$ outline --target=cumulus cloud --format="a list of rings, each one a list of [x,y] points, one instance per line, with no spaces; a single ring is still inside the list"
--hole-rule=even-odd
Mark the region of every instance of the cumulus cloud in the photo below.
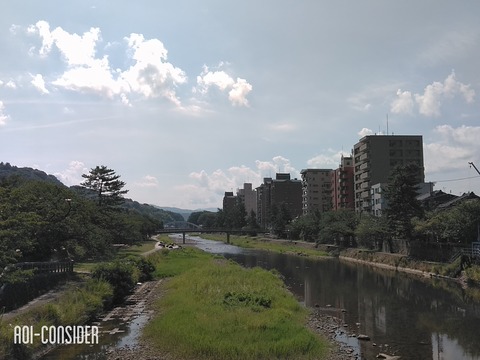
[[[239,78],[235,80],[223,70],[215,71],[210,71],[208,67],[204,66],[202,73],[197,78],[197,88],[193,91],[197,91],[203,94],[207,94],[212,87],[216,87],[223,92],[228,91],[228,97],[233,106],[248,106],[249,104],[246,96],[252,91],[253,87],[245,79]]]
[[[454,71],[442,82],[434,82],[425,87],[423,94],[413,94],[409,91],[397,90],[397,97],[391,104],[391,112],[399,114],[403,113],[408,114],[413,114],[414,104],[418,105],[418,110],[420,114],[430,117],[437,117],[441,115],[441,108],[445,100],[454,98],[457,96],[461,96],[468,103],[474,103],[475,92],[470,85],[464,84],[456,79],[455,72]]]
[[[342,151],[336,151],[330,148],[326,154],[320,154],[308,160],[307,163],[309,168],[323,168],[332,169],[337,168],[340,163],[342,156],[350,156]]]
[[[46,89],[45,84],[45,82],[42,75],[40,74],[36,74],[34,77],[32,74],[32,79],[31,84],[38,90],[42,93],[44,94],[48,94],[50,92]]]
[[[162,42],[157,39],[146,40],[143,35],[133,33],[124,39],[127,45],[129,54],[134,63],[127,70],[111,69],[108,56],[97,57],[96,48],[101,39],[100,29],[92,28],[81,35],[71,34],[59,27],[51,31],[49,24],[45,21],[40,21],[28,28],[29,33],[38,35],[42,40],[42,44],[38,52],[41,56],[48,56],[54,45],[62,55],[67,67],[66,71],[57,79],[52,82],[53,85],[74,91],[91,92],[110,98],[118,97],[123,104],[130,105],[129,94],[148,98],[163,97],[179,105],[175,87],[186,82],[187,78],[184,72],[167,61],[167,51]]]
[[[76,185],[80,184],[84,180],[81,175],[88,173],[89,170],[82,161],[74,160],[69,163],[69,166],[64,170],[53,174],[61,181],[61,182],[68,186]]]
[[[145,175],[141,180],[134,183],[134,185],[141,187],[157,187],[158,185],[158,180],[156,177],[149,175]]]
[[[9,116],[5,113],[5,107],[2,101],[0,101],[0,126],[1,126],[5,125],[8,120],[9,120]]]
[[[392,102],[391,107],[391,112],[395,114],[405,113],[406,114],[412,114],[413,112],[414,105],[414,101],[412,93],[409,91],[402,91],[400,88],[397,92],[397,98]]]
[[[194,184],[179,185],[179,188],[195,197],[200,205],[202,203],[218,204],[225,191],[231,191],[235,192],[238,188],[242,188],[244,183],[252,183],[255,188],[260,185],[265,177],[275,177],[275,174],[281,172],[290,173],[293,178],[299,178],[299,172],[292,165],[289,159],[281,156],[277,156],[268,161],[257,160],[254,167],[240,166],[233,166],[225,170],[218,169],[210,173],[203,170],[196,172],[192,172],[189,176]]]
[[[142,34],[132,33],[123,39],[126,52],[131,64],[128,68],[120,69],[112,69],[108,55],[99,56],[97,48],[102,41],[100,28],[93,27],[81,34],[71,33],[59,27],[51,30],[49,23],[42,20],[28,27],[27,32],[33,36],[38,36],[41,40],[41,45],[37,48],[32,48],[31,53],[37,53],[42,57],[46,57],[52,54],[55,47],[61,55],[66,67],[62,74],[50,84],[71,91],[93,93],[111,99],[116,99],[126,106],[132,106],[132,99],[163,98],[168,100],[180,109],[192,109],[183,105],[177,93],[180,85],[185,84],[189,81],[185,71],[168,61],[168,52],[163,43],[157,39],[146,39]],[[197,79],[197,85],[194,89],[194,93],[206,94],[212,86],[228,94],[228,98],[233,106],[248,106],[247,96],[252,90],[252,86],[244,79],[237,77],[236,80],[224,71],[210,71],[205,67],[203,72]],[[34,85],[45,94],[47,90],[41,75],[36,75]],[[102,50],[108,53],[112,43],[108,42]]]
[[[424,153],[426,172],[431,173],[464,169],[469,161],[479,161],[480,145],[478,141],[480,137],[480,126],[467,126],[463,125],[459,127],[455,128],[449,125],[440,125],[435,128],[434,133],[437,137],[436,141],[424,145]]]
[[[358,133],[359,137],[361,138],[368,135],[372,135],[375,133],[370,129],[366,128],[362,128]]]

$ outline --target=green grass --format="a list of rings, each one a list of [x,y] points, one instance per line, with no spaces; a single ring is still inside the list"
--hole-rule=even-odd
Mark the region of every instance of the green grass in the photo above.
[[[160,350],[171,353],[174,358],[211,359],[320,359],[328,352],[328,343],[311,332],[304,326],[308,311],[286,290],[282,281],[273,273],[259,268],[247,269],[227,260],[202,253],[194,249],[185,249],[156,255],[157,270],[160,275],[173,274],[177,275],[167,283],[166,293],[157,303],[156,316],[146,327],[144,333],[145,338]]]
[[[8,322],[0,318],[0,359],[13,359],[22,358],[29,359],[42,345],[39,339],[32,344],[24,345],[15,345],[13,340],[14,336],[13,330],[16,325],[23,326],[34,326],[34,332],[40,332],[41,326],[62,325],[80,325],[85,324],[104,310],[104,306],[111,301],[113,293],[112,287],[106,281],[90,279],[81,284],[71,284],[69,288],[56,300],[33,308],[9,320]]]
[[[265,250],[282,253],[302,255],[312,257],[319,257],[330,256],[327,252],[313,248],[314,244],[312,244],[312,249],[307,246],[303,246],[298,243],[297,244],[293,241],[285,241],[287,240],[279,241],[271,240],[260,238],[254,238],[247,236],[230,235],[230,243],[233,245],[245,248],[252,248]],[[201,234],[200,236],[207,239],[226,242],[226,235],[222,234]]]
[[[155,248],[155,243],[156,245],[157,240],[149,240],[137,245],[133,245],[128,247],[122,248],[116,253],[115,259],[123,259],[128,257],[133,256],[137,257],[142,255],[142,254]],[[74,264],[74,272],[86,272],[90,273],[98,264],[103,261],[90,261],[88,262],[79,262]]]

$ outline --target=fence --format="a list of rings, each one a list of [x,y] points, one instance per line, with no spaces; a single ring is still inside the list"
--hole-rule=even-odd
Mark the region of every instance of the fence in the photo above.
[[[25,270],[34,269],[36,273],[69,273],[73,272],[73,261],[66,262],[27,262],[17,263],[9,266],[12,268],[15,268]]]

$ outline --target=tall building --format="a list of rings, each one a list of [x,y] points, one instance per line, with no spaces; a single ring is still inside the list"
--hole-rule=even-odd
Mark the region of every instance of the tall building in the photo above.
[[[269,178],[264,178],[264,183],[257,188],[257,222],[264,228],[268,228],[270,225],[270,219],[272,208],[275,206],[280,206],[285,205],[288,210],[291,217],[294,218],[302,214],[302,185],[300,180],[290,178],[290,174],[286,173],[277,173],[275,179]]]
[[[424,183],[424,177],[423,142],[421,135],[370,135],[362,138],[355,144],[353,153],[354,159],[355,210],[359,212],[372,212],[371,195],[371,187],[376,184],[387,183],[391,170],[397,165],[404,165],[411,162],[416,163],[420,169],[418,176],[418,183]]]
[[[315,211],[324,212],[328,211],[332,209],[331,186],[332,169],[304,169],[300,171],[302,179],[302,211],[303,215],[314,213]]]
[[[332,206],[332,210],[347,209],[355,209],[354,180],[354,174],[353,157],[346,157],[342,156],[340,164],[338,168],[332,171],[331,182]]]
[[[237,196],[240,201],[244,204],[247,215],[250,216],[251,212],[252,211],[257,212],[257,198],[256,191],[252,188],[252,184],[250,183],[244,183],[243,188],[244,189],[238,189],[237,192]]]
[[[223,200],[223,209],[224,213],[228,213],[234,209],[237,202],[237,198],[238,197],[234,196],[233,192],[225,192]]]

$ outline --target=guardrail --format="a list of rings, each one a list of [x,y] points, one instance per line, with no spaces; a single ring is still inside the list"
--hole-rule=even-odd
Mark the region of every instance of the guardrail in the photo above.
[[[457,259],[461,256],[467,256],[473,259],[480,259],[480,249],[478,248],[460,248],[450,259],[450,263],[454,262]]]

